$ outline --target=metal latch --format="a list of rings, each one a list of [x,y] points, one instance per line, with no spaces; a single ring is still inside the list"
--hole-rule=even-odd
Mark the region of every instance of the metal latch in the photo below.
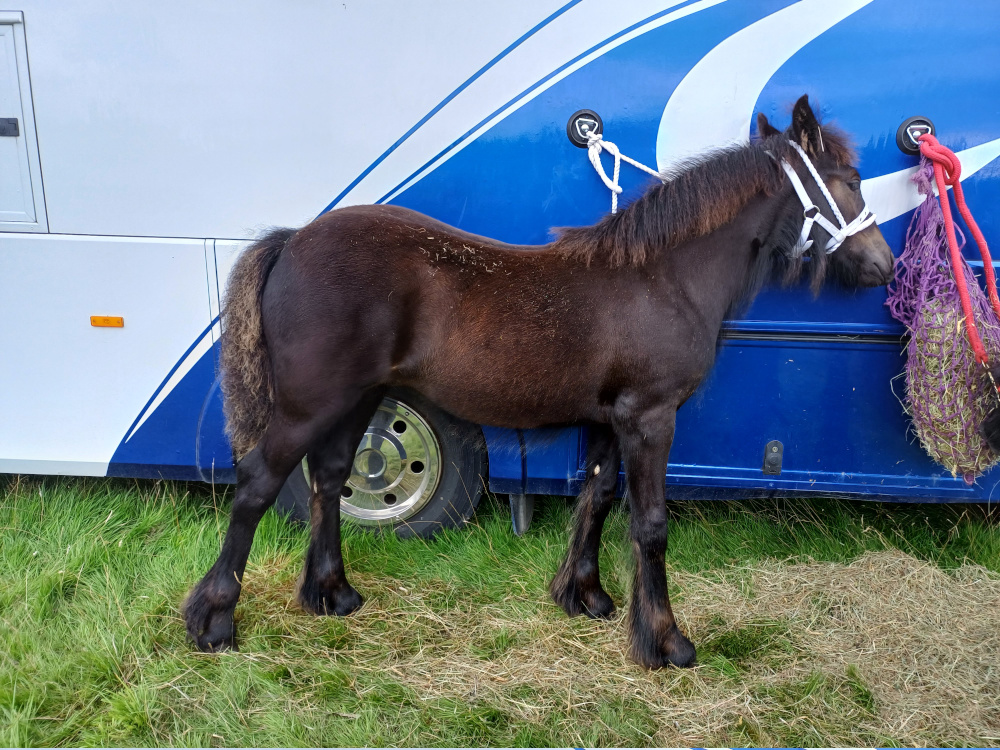
[[[897,145],[903,153],[912,156],[918,156],[920,152],[920,145],[919,136],[926,134],[935,135],[935,127],[929,118],[921,116],[915,116],[906,119],[897,129],[896,140]]]
[[[782,470],[783,452],[783,444],[777,440],[772,440],[766,444],[763,463],[763,473],[769,475],[780,475]]]
[[[567,124],[567,134],[571,142],[576,146],[582,148],[588,148],[590,134],[598,135],[603,133],[603,121],[597,113],[588,109],[582,109],[572,114]]]

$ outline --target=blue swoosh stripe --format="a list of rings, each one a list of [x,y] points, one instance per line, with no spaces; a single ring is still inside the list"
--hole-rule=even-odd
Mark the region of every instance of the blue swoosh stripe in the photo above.
[[[517,47],[540,30],[583,0],[571,0],[520,37],[481,68],[444,99],[394,143],[352,182],[328,205],[318,215],[322,215],[330,210],[347,194],[424,124],[463,91]]]
[[[195,340],[174,365],[154,392],[126,432],[123,444],[127,442],[132,436],[132,432],[170,379],[186,359],[204,338],[209,334],[216,323],[220,320],[220,316],[216,316],[204,331],[197,336]]]

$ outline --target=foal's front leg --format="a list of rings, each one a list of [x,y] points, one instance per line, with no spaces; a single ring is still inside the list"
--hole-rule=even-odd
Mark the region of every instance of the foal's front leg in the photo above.
[[[606,517],[613,503],[621,457],[617,441],[610,426],[601,425],[590,429],[586,468],[587,476],[578,500],[572,535],[567,555],[550,586],[550,592],[554,600],[571,616],[582,614],[595,618],[609,618],[614,614],[615,608],[612,599],[601,586],[598,560],[601,535]]]
[[[665,554],[667,542],[667,515],[665,499],[665,477],[669,452],[673,437],[676,411],[673,407],[659,407],[646,411],[616,428],[625,458],[631,514],[631,532],[636,560],[636,570],[629,622],[630,656],[637,663],[650,669],[668,666],[689,667],[695,663],[696,649],[677,627],[669,601],[665,567]]]

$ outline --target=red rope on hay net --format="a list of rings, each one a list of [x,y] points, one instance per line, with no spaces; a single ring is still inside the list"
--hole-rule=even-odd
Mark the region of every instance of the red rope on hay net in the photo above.
[[[934,135],[927,133],[919,137],[921,154],[932,162],[943,217],[946,230],[953,271],[961,301],[967,337],[975,353],[977,362],[986,366],[989,360],[975,323],[970,296],[963,270],[961,249],[956,237],[955,226],[947,194],[947,187],[952,186],[956,204],[961,215],[974,236],[984,264],[988,298],[995,313],[1000,317],[1000,300],[997,293],[996,280],[991,258],[986,241],[966,204],[960,180],[961,164],[956,154],[938,142]]]

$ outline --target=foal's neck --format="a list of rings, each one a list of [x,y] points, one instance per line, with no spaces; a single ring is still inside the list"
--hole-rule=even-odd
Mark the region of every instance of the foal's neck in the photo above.
[[[795,218],[788,212],[791,196],[790,190],[783,190],[777,194],[768,196],[762,193],[752,198],[733,220],[710,233],[662,254],[656,259],[663,273],[676,279],[684,289],[685,295],[700,311],[707,328],[718,332],[727,317],[744,312],[773,273],[776,261],[787,249],[789,235],[787,224]]]

